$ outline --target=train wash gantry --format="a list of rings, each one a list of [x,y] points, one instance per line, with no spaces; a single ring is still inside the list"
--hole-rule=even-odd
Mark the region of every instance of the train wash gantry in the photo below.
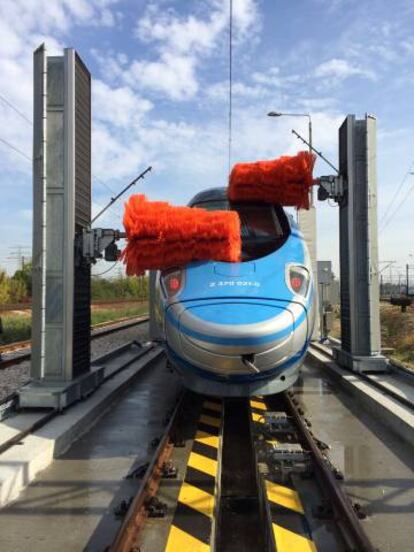
[[[104,379],[103,367],[92,369],[90,359],[90,288],[91,264],[104,256],[106,260],[116,260],[118,252],[115,241],[125,236],[119,230],[90,227],[100,214],[149,171],[151,166],[133,180],[122,192],[112,199],[107,207],[91,221],[91,75],[76,51],[71,48],[64,49],[64,56],[48,56],[44,43],[34,53],[34,115],[33,138],[33,285],[31,382],[19,389],[19,407],[37,407],[62,409],[91,393]]]
[[[48,57],[43,45],[34,52],[34,128],[33,183],[34,195],[33,238],[33,322],[31,383],[23,387],[19,394],[21,407],[51,407],[61,409],[90,393],[102,380],[102,371],[90,369],[90,267],[92,262],[104,254],[106,259],[114,259],[117,253],[115,241],[125,235],[114,229],[91,229],[91,104],[90,97],[91,75],[75,50],[66,48],[63,56]],[[318,196],[320,200],[331,198],[338,202],[340,211],[340,249],[342,341],[335,354],[339,363],[357,371],[387,370],[387,362],[380,352],[379,299],[377,275],[376,173],[376,121],[371,115],[360,121],[350,114],[339,129],[339,174],[320,178]]]
[[[335,358],[339,364],[357,372],[374,371],[388,371],[388,361],[381,353],[381,336],[379,310],[380,301],[379,292],[378,263],[376,139],[376,118],[367,114],[364,119],[358,119],[353,115],[347,115],[339,130],[339,167],[338,174],[319,177],[318,200],[333,199],[339,206],[340,291],[341,309],[341,344],[333,349]]]
[[[292,132],[337,173],[320,177],[315,181],[318,185],[318,200],[323,201],[330,199],[337,203],[339,207],[340,290],[341,314],[341,343],[333,348],[336,361],[342,366],[358,372],[388,372],[388,361],[381,353],[381,338],[379,308],[380,303],[378,258],[377,196],[376,137],[376,118],[367,114],[364,119],[356,119],[355,115],[348,115],[339,129],[339,168],[337,168],[307,141],[294,130]]]

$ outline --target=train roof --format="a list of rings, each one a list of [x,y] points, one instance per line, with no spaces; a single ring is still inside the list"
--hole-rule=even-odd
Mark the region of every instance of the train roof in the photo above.
[[[210,201],[225,200],[227,199],[227,187],[219,187],[215,188],[212,188],[202,191],[197,194],[190,200],[189,204],[192,205],[198,203]]]

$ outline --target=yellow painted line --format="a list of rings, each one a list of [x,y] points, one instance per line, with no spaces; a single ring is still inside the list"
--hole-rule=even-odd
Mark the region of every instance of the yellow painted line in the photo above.
[[[260,402],[256,400],[250,400],[250,407],[258,409],[266,411],[266,406],[264,402],[260,401]]]
[[[165,549],[166,552],[182,552],[186,551],[197,552],[210,552],[210,546],[200,541],[189,534],[176,527],[173,525],[171,525],[170,531],[166,548]]]
[[[303,536],[293,532],[274,523],[273,522],[272,527],[277,550],[279,552],[317,552],[317,549],[313,541]]]
[[[207,409],[211,410],[222,413],[222,404],[220,403],[214,403],[209,401],[205,401],[203,404],[203,408],[207,408]]]
[[[202,414],[199,419],[199,423],[203,423],[211,426],[219,428],[221,424],[221,419],[206,415]]]
[[[276,504],[284,506],[284,507],[295,511],[299,513],[304,514],[304,512],[298,493],[294,490],[279,484],[266,480],[265,481],[266,491],[268,500]]]
[[[216,478],[218,464],[217,461],[204,456],[194,452],[191,452],[189,458],[188,462],[188,466],[208,474]]]
[[[195,440],[201,443],[208,445],[217,449],[218,449],[219,445],[219,437],[208,433],[201,430],[198,430],[195,437]]]
[[[178,498],[179,501],[205,515],[212,518],[213,514],[214,506],[214,496],[184,481],[181,488]]]
[[[255,422],[261,423],[265,423],[265,422],[264,418],[262,414],[258,414],[258,413],[253,412],[251,413],[252,417],[252,420]]]

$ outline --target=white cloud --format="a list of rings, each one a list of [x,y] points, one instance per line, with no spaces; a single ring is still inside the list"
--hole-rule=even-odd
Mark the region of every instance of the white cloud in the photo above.
[[[130,88],[126,87],[112,88],[99,79],[92,82],[92,98],[93,114],[94,120],[101,121],[108,123],[117,127],[125,127],[132,126],[138,123],[142,117],[152,109],[153,105],[149,100],[141,98],[133,92]]]
[[[144,42],[158,42],[162,51],[174,52],[180,54],[206,54],[218,46],[218,41],[222,32],[228,28],[229,20],[229,10],[228,3],[220,0],[209,1],[209,16],[204,19],[191,15],[185,17],[179,16],[172,10],[159,9],[156,4],[151,4],[147,9],[143,17],[139,19],[136,30],[137,37]],[[233,0],[233,19],[235,38],[236,42],[258,23],[258,12],[255,0]]]
[[[371,70],[352,64],[344,59],[334,58],[317,66],[314,71],[314,76],[319,78],[330,77],[341,80],[354,76],[361,76],[370,79],[375,79],[375,74]]]
[[[157,61],[134,61],[128,70],[123,72],[123,78],[127,83],[136,88],[147,88],[160,93],[174,100],[180,100],[191,99],[197,92],[199,87],[195,71],[195,59],[190,56],[178,55],[164,52]]]
[[[118,0],[56,0],[52,2],[48,0],[1,0],[0,5],[0,93],[30,120],[32,116],[32,98],[33,50],[43,42],[46,43],[48,55],[61,54],[66,41],[65,36],[76,25],[110,25],[110,6]],[[23,152],[26,156],[31,157],[32,128],[25,120],[4,104],[0,102],[1,137]],[[0,150],[0,167],[5,168],[10,162],[14,168],[27,174],[32,169],[29,162],[2,143]]]
[[[232,86],[232,94],[234,99],[246,99],[251,100],[265,97],[269,94],[268,90],[262,86],[256,84],[252,85],[241,82],[234,82]],[[228,101],[229,93],[229,85],[228,81],[222,81],[213,84],[206,89],[206,94],[210,99],[218,101]]]
[[[292,86],[292,85],[297,86],[299,82],[303,81],[305,79],[305,75],[298,75],[294,74],[286,75],[281,75],[279,67],[271,67],[267,70],[262,72],[254,72],[252,75],[252,80],[255,82],[267,87],[274,88],[286,88]]]
[[[153,3],[148,6],[144,14],[138,21],[136,29],[136,37],[146,44],[153,44],[159,55],[154,59],[136,59],[129,69],[123,73],[123,78],[132,86],[155,91],[175,100],[188,100],[196,95],[200,87],[197,72],[203,58],[209,56],[221,46],[229,24],[229,13],[228,4],[218,0],[211,0],[208,4],[208,15],[203,17],[190,14],[186,16],[178,15],[175,11]],[[235,46],[247,38],[253,39],[258,28],[259,20],[257,5],[255,0],[234,0],[233,7],[234,40]]]
[[[65,33],[75,24],[101,25],[106,26],[114,24],[114,17],[110,10],[110,6],[116,4],[119,0],[56,0],[52,2],[48,0],[3,0],[0,4],[0,19],[7,22],[17,33],[24,33],[35,29],[42,33]]]

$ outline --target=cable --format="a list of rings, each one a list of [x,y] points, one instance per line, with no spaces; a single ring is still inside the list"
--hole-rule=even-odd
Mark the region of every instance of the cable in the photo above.
[[[32,121],[17,108],[8,100],[2,95],[0,93],[0,100],[13,110],[22,118],[29,124],[31,125],[33,124]]]
[[[107,190],[113,194],[117,193],[102,180],[96,176],[97,175],[92,174],[92,179],[96,181],[103,185]]]
[[[394,215],[398,212],[400,208],[405,202],[411,193],[414,189],[414,183],[411,188],[409,188],[406,194],[401,201],[394,210],[388,220],[382,228],[381,227],[380,233],[382,233],[389,225],[389,224],[395,220]]]
[[[14,146],[4,139],[0,137],[0,141],[16,152],[18,153],[25,158],[31,163],[32,161],[32,159],[30,158],[23,152]]]
[[[380,226],[387,222],[387,216],[393,204],[396,199],[409,175],[412,173],[412,170],[414,166],[414,162],[411,162],[409,167],[407,171],[401,181],[395,193],[386,210],[386,211],[382,217],[380,222],[379,224]]]
[[[232,38],[233,16],[233,0],[229,0],[229,104],[228,127],[228,173],[230,177],[231,165],[232,141],[232,77],[233,79],[232,70]]]
[[[118,260],[114,262],[114,263],[110,268],[103,272],[98,274],[92,274],[92,277],[99,277],[106,274],[107,273],[113,269],[119,262],[119,260]]]
[[[92,175],[93,180],[94,180],[98,182],[104,186],[111,194],[116,194],[116,192],[103,181],[95,175]],[[112,211],[122,218],[123,215],[120,209],[114,207],[110,210]]]

